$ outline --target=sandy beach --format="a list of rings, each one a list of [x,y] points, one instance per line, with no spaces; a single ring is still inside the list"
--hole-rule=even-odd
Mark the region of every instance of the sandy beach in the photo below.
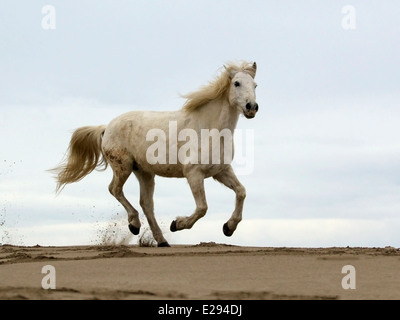
[[[400,299],[400,250],[392,247],[380,248],[291,248],[245,247],[211,243],[201,243],[197,245],[178,245],[167,248],[124,246],[27,247],[4,245],[0,247],[0,299],[70,299],[197,300],[281,300],[316,299],[320,300],[379,299]],[[44,280],[51,274],[45,266],[52,266],[55,278]],[[54,280],[55,289],[43,288]],[[343,283],[354,285],[355,289],[343,287]],[[346,271],[345,266],[350,266],[354,272]]]

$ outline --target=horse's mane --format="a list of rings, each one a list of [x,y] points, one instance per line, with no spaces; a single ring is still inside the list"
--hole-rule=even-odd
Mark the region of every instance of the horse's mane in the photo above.
[[[232,74],[239,72],[245,72],[249,74],[254,78],[256,71],[253,64],[248,62],[243,61],[239,64],[229,63],[224,66],[220,72],[220,74],[212,81],[211,81],[206,85],[202,87],[197,91],[182,95],[182,97],[187,99],[183,107],[183,109],[189,112],[196,110],[200,107],[213,100],[218,99],[224,97],[227,93],[231,82]]]

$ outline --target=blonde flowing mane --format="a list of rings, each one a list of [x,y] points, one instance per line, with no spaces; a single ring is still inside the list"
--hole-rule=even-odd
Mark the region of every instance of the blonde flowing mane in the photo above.
[[[227,93],[229,89],[232,77],[235,73],[240,72],[245,72],[249,74],[254,78],[256,71],[256,64],[243,61],[239,64],[230,63],[226,64],[218,76],[214,80],[209,82],[209,84],[202,87],[197,91],[182,95],[182,97],[187,99],[183,107],[184,110],[191,112],[195,110],[213,100],[223,98]]]

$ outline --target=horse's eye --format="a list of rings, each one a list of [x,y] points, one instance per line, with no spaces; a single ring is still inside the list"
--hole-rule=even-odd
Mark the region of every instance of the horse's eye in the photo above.
[[[235,80],[235,84],[234,82],[235,87],[239,87],[240,86],[240,82],[236,81]]]

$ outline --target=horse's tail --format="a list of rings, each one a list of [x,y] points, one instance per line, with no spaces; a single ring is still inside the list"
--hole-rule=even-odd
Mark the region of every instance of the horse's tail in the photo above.
[[[107,162],[102,153],[101,146],[102,138],[106,128],[105,124],[100,126],[87,126],[76,129],[71,138],[65,161],[59,166],[49,171],[56,173],[57,185],[56,192],[62,191],[66,184],[76,182],[80,180],[90,173],[95,169],[102,166],[104,171],[107,167]]]

